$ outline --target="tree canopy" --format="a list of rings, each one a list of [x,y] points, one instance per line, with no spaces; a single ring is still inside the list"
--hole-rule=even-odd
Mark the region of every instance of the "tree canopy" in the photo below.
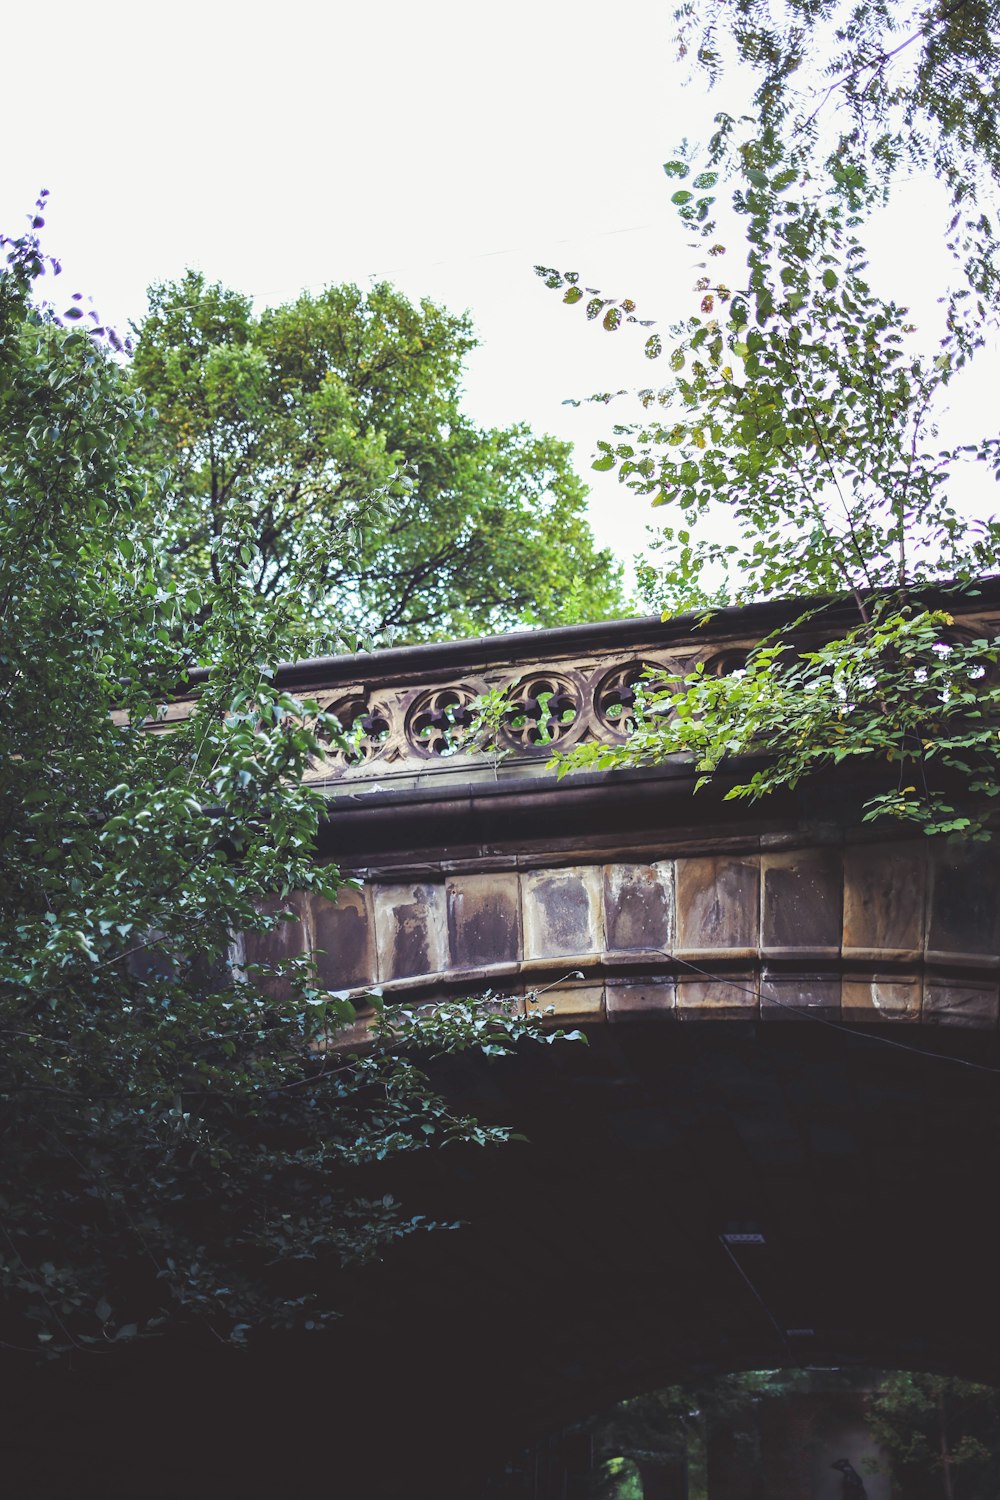
[[[148,315],[138,329],[132,371],[136,386],[159,418],[147,433],[150,466],[170,469],[166,548],[171,574],[194,588],[218,574],[217,545],[227,517],[239,508],[257,552],[256,570],[246,581],[265,599],[287,590],[289,576],[308,558],[312,590],[300,611],[298,655],[328,650],[339,631],[394,632],[411,641],[613,616],[625,611],[619,563],[595,546],[584,515],[586,489],[571,467],[569,445],[519,427],[481,430],[460,410],[462,363],[476,342],[469,321],[425,300],[416,306],[389,285],[337,286],[257,314],[248,298],[190,271],[180,281],[152,288]]]
[[[275,683],[274,667],[298,641],[301,601],[318,595],[309,548],[290,548],[274,586],[256,587],[267,568],[252,515],[224,496],[196,590],[172,573],[173,493],[169,476],[151,474],[146,457],[161,435],[105,329],[93,326],[74,299],[45,306],[36,295],[43,276],[58,268],[41,253],[42,203],[28,234],[0,241],[0,647],[4,728],[0,759],[0,1122],[5,1143],[0,1175],[0,1342],[10,1350],[90,1352],[185,1323],[238,1344],[260,1327],[322,1329],[336,1314],[336,1271],[427,1225],[417,1210],[360,1188],[356,1168],[445,1141],[499,1142],[506,1134],[449,1111],[429,1083],[420,1059],[477,1044],[502,1050],[530,1024],[452,1004],[427,1017],[399,1011],[380,1025],[366,1054],[332,1061],[329,1045],[355,1011],[320,981],[309,954],[274,965],[240,962],[237,939],[279,925],[298,892],[320,902],[335,898],[341,877],[314,853],[324,800],[302,784],[305,767],[340,726]],[[192,713],[168,732],[157,729],[162,707],[185,682],[196,689]],[[211,663],[194,684],[187,675],[190,662]]]
[[[904,306],[873,282],[865,246],[866,217],[886,149],[859,127],[829,149],[791,108],[788,79],[798,66],[816,72],[819,29],[844,14],[838,45],[869,57],[870,27],[886,21],[886,7],[790,6],[780,33],[766,31],[764,6],[718,5],[697,14],[732,21],[736,49],[766,70],[760,118],[740,120],[723,113],[703,158],[686,151],[664,164],[678,216],[702,255],[690,315],[671,330],[648,334],[646,355],[670,364],[667,380],[639,391],[644,417],[618,426],[595,462],[650,499],[663,517],[656,560],[640,583],[667,613],[768,597],[799,598],[810,647],[795,649],[784,636],[762,643],[745,664],[718,679],[650,684],[633,739],[621,749],[585,745],[562,765],[610,767],[687,751],[705,777],[735,756],[762,755],[765,763],[729,795],[759,797],[824,766],[881,764],[894,786],[871,796],[865,816],[914,820],[928,831],[987,837],[988,803],[1000,794],[996,744],[998,643],[955,638],[945,598],[928,605],[928,586],[973,588],[977,577],[997,570],[1000,526],[962,512],[960,476],[970,462],[998,474],[998,437],[989,431],[975,444],[943,447],[936,426],[954,375],[974,360],[1000,310],[989,221],[955,285],[943,288],[944,337],[924,339]],[[920,32],[939,88],[947,66],[960,66],[964,33],[954,6],[948,28]],[[584,309],[612,332],[641,320],[633,303],[592,294]],[[851,103],[875,131],[891,58]],[[855,625],[845,636],[824,626],[823,608],[836,598],[854,601]],[[539,274],[571,304],[584,302],[578,276],[539,266]],[[915,84],[892,104],[926,114],[932,104],[910,96]],[[702,60],[718,65],[706,41]],[[991,176],[989,152],[978,165]]]
[[[886,1376],[866,1403],[872,1433],[889,1454],[895,1471],[910,1492],[925,1500],[985,1500],[996,1492],[1000,1462],[1000,1420],[995,1389],[944,1375],[898,1372]]]
[[[776,140],[803,165],[811,163],[874,203],[888,194],[901,172],[914,168],[933,173],[944,187],[949,205],[948,240],[976,290],[996,295],[996,189],[1000,181],[1000,9],[995,0],[883,0],[870,4],[844,0],[692,0],[675,10],[678,49],[717,83],[730,79],[738,63],[750,69],[755,81],[753,106],[759,143]],[[712,141],[712,165],[730,168],[742,157],[743,167],[767,165],[750,159],[744,142],[733,155],[734,137],[726,127]],[[734,123],[728,114],[719,123],[727,127]]]

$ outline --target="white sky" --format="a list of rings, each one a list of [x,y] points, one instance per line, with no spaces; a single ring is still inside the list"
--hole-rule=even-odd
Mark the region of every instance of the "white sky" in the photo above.
[[[641,546],[651,511],[610,476],[589,473],[594,441],[610,434],[616,408],[563,406],[563,398],[655,382],[657,368],[641,356],[641,329],[608,336],[544,288],[531,270],[535,261],[581,271],[585,283],[639,300],[641,313],[668,322],[688,305],[695,259],[676,220],[661,166],[684,137],[705,140],[716,108],[733,108],[732,96],[688,86],[671,42],[672,0],[619,0],[615,7],[517,0],[496,8],[446,1],[267,5],[182,0],[171,5],[51,1],[43,12],[11,7],[3,19],[0,60],[7,154],[0,164],[0,224],[18,230],[40,187],[50,188],[46,246],[65,263],[60,293],[88,292],[104,318],[122,327],[145,310],[145,286],[194,266],[267,304],[331,282],[386,275],[412,296],[426,295],[472,315],[483,344],[468,365],[466,408],[481,423],[527,422],[577,442],[577,465],[593,486],[591,519],[599,539],[627,559]],[[933,297],[946,268],[933,185],[916,183],[877,238],[875,262],[922,319],[933,318]],[[955,436],[971,439],[995,424],[996,359],[955,393]]]

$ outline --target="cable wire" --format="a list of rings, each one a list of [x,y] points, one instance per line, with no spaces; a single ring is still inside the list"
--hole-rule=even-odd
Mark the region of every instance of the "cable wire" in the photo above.
[[[735,1268],[764,1312],[775,1331],[789,1364],[794,1366],[796,1362],[784,1331],[776,1320],[763,1296],[759,1291],[726,1242],[724,1236],[720,1235],[719,1242]]]
[[[995,1075],[1000,1074],[1000,1068],[943,1053],[932,1052],[879,1034],[859,1029],[815,1014],[808,1009],[782,1001],[772,995],[767,997],[769,1002],[801,1018],[843,1033],[853,1038],[859,1038],[931,1059]],[[714,983],[728,986],[759,1000],[760,996],[758,991],[731,979],[713,973],[677,955],[662,949],[658,951],[671,961],[691,970]]]

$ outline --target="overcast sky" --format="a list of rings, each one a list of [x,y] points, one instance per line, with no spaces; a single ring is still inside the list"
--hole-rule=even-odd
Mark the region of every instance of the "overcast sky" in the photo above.
[[[158,5],[53,1],[42,11],[10,8],[4,18],[0,63],[6,146],[0,169],[0,224],[17,230],[41,186],[51,189],[46,246],[64,260],[62,291],[91,293],[102,317],[121,326],[143,314],[147,284],[193,267],[253,295],[260,306],[338,281],[388,276],[412,296],[426,295],[472,314],[483,344],[469,364],[466,407],[479,422],[501,424],[519,420],[576,441],[578,467],[593,484],[592,521],[599,538],[627,558],[643,543],[649,505],[588,467],[595,440],[609,432],[615,408],[564,406],[565,398],[649,382],[656,369],[643,359],[638,330],[608,336],[544,288],[531,270],[535,261],[580,271],[588,284],[639,300],[642,313],[669,321],[688,306],[695,258],[677,224],[661,168],[683,137],[705,140],[714,111],[734,100],[688,84],[671,42],[672,0],[619,0],[614,8],[513,0],[498,8],[449,0],[315,5],[298,0],[262,7],[211,0]],[[945,263],[932,185],[917,183],[876,236],[876,263],[928,323]],[[995,417],[996,362],[956,395],[955,436],[975,437]]]

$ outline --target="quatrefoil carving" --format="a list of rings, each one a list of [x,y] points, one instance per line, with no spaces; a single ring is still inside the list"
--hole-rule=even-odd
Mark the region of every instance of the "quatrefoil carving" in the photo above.
[[[478,695],[472,687],[461,685],[432,689],[418,696],[411,707],[407,718],[406,735],[408,743],[419,755],[429,757],[450,756],[461,750],[467,742],[469,730],[475,716],[473,705]]]

